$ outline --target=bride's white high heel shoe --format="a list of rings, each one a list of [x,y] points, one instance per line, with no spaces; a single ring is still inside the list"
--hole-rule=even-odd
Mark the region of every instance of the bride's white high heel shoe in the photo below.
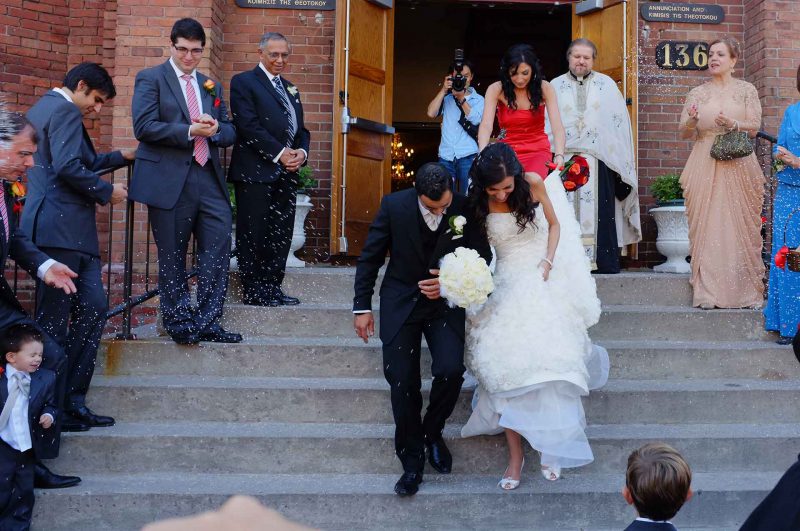
[[[544,478],[549,481],[555,481],[559,479],[561,474],[561,467],[552,467],[545,465],[541,465],[541,472]]]
[[[508,472],[508,467],[504,473],[504,477],[499,481],[498,485],[501,489],[506,490],[513,490],[519,487],[520,483],[520,480],[515,480],[509,477],[505,477]],[[525,461],[523,457],[522,463],[520,467],[520,478],[524,467]]]

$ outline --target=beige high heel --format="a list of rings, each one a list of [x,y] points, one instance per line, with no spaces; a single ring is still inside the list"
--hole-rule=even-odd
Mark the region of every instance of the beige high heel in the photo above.
[[[561,467],[550,467],[546,465],[541,465],[541,472],[544,478],[549,481],[555,481],[559,479],[561,474]]]
[[[508,472],[508,466],[504,473],[504,477],[499,481],[498,485],[501,489],[506,490],[513,490],[519,487],[521,480],[515,480],[509,477],[505,477]],[[520,479],[525,462],[523,457],[522,463],[520,467]]]

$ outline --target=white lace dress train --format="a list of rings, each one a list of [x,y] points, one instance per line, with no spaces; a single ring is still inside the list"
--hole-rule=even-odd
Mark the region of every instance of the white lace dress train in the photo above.
[[[542,464],[564,468],[582,466],[594,459],[584,431],[586,424],[581,398],[607,382],[609,367],[608,353],[603,348],[592,344],[586,330],[598,321],[601,311],[594,280],[590,273],[590,263],[583,250],[578,226],[557,173],[545,179],[546,188],[561,226],[561,236],[548,282],[543,280],[538,264],[546,254],[548,225],[540,206],[537,210],[534,224],[520,231],[513,214],[490,214],[487,220],[488,236],[496,251],[495,290],[481,310],[469,320],[465,364],[479,381],[477,405],[461,432],[463,437],[499,433],[508,428],[520,433],[533,447],[542,453]]]

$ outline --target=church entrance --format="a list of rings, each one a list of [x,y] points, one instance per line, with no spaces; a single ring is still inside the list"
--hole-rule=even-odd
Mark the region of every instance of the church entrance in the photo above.
[[[498,77],[499,64],[505,49],[516,43],[532,44],[541,62],[546,79],[551,79],[567,71],[566,50],[573,37],[588,37],[596,43],[600,53],[594,68],[612,77],[628,99],[635,129],[635,72],[625,64],[635,65],[635,2],[605,0],[606,7],[588,14],[575,14],[575,3],[533,0],[511,2],[427,0],[347,0],[348,9],[337,12],[337,39],[349,38],[345,53],[337,46],[335,114],[343,119],[335,124],[333,150],[331,251],[335,253],[358,256],[370,223],[384,194],[412,186],[415,170],[424,163],[437,160],[440,131],[439,118],[431,119],[426,114],[428,104],[438,91],[456,49],[460,48],[475,67],[473,86],[481,95]]]

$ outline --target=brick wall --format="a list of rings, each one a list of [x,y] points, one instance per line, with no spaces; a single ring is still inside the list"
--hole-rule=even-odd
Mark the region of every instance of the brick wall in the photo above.
[[[725,21],[718,25],[651,22],[638,17],[639,119],[638,145],[640,196],[643,236],[643,240],[639,247],[640,261],[643,265],[651,266],[664,260],[655,249],[656,229],[653,218],[646,212],[656,204],[650,194],[650,185],[655,177],[668,173],[681,172],[694,142],[679,139],[678,124],[683,104],[689,91],[709,79],[707,71],[662,70],[655,65],[655,50],[658,43],[666,40],[710,42],[719,37],[728,35],[744,42],[746,19],[742,0],[705,0],[704,3],[721,5],[725,13]],[[747,53],[743,53],[736,65],[735,76],[753,81],[748,75],[747,65],[753,61]]]

